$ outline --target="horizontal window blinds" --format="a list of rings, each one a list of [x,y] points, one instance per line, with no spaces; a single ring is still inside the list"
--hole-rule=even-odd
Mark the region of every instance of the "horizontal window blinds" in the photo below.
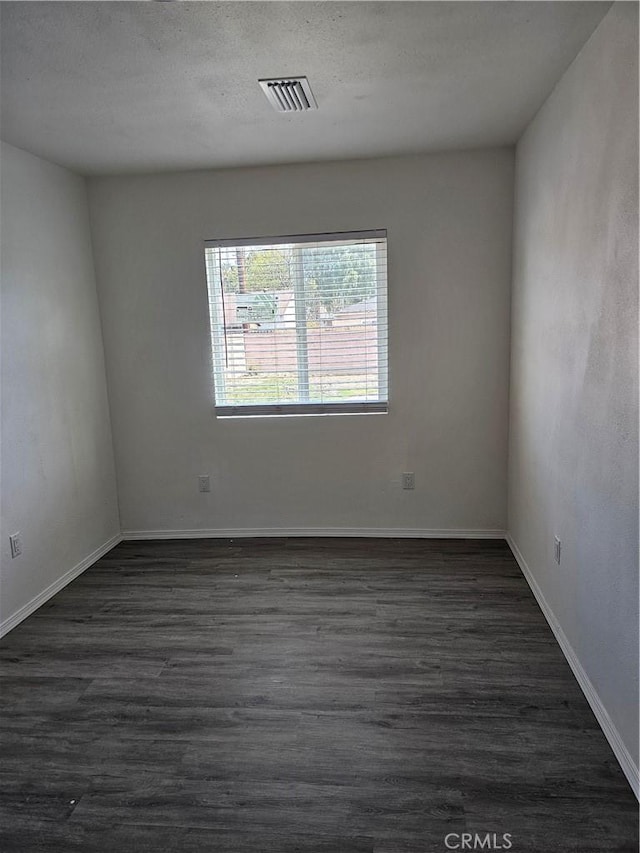
[[[388,347],[386,231],[378,231],[205,242],[205,258],[209,297],[215,405],[218,416],[385,412],[388,398]]]

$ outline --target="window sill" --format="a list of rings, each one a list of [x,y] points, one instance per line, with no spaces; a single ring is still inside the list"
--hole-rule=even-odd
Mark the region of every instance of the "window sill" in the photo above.
[[[355,415],[388,414],[388,404],[380,402],[375,403],[299,404],[228,406],[220,406],[215,408],[215,416],[219,419],[257,418],[274,417],[308,417],[344,415]]]

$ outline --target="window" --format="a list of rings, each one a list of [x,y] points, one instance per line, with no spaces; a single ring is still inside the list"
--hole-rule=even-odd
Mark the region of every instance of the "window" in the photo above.
[[[388,396],[386,230],[260,239],[206,241],[205,258],[209,300],[216,416],[386,412]]]

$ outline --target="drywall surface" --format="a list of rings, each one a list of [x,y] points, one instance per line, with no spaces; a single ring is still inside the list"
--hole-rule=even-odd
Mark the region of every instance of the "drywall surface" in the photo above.
[[[103,347],[92,257],[85,183],[81,178],[18,149],[2,144],[1,152],[2,440],[2,518],[0,604],[4,623],[119,531],[114,464],[104,366]],[[9,536],[18,530],[23,536],[23,554],[13,560],[10,555]]]
[[[517,148],[510,421],[509,530],[516,544],[637,766],[638,754],[638,129],[637,4],[615,4],[529,127]],[[562,540],[560,567],[554,561],[554,535]]]
[[[147,176],[90,179],[89,192],[95,256],[104,333],[123,530],[308,530],[505,529],[513,150],[498,150],[396,159]],[[203,240],[210,238],[251,237],[371,229],[388,229],[390,352],[390,410],[388,415],[370,415],[216,420],[214,416]],[[415,471],[416,490],[401,491],[401,472]],[[211,474],[212,493],[198,493],[197,475]]]

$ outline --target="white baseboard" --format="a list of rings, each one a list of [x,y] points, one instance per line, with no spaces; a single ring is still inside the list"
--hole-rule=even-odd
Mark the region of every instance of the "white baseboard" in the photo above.
[[[0,624],[0,638],[8,633],[47,601],[97,561],[122,540],[121,534],[116,534],[37,595]]]
[[[636,797],[640,799],[640,784],[639,769],[610,717],[597,692],[584,669],[518,547],[510,534],[506,535],[507,542],[545,617],[564,655],[623,771]]]
[[[504,539],[506,534],[504,530],[440,529],[402,528],[232,528],[228,529],[138,530],[122,530],[122,540],[129,540],[224,538],[308,537],[337,537],[388,538],[448,538],[477,539]]]

